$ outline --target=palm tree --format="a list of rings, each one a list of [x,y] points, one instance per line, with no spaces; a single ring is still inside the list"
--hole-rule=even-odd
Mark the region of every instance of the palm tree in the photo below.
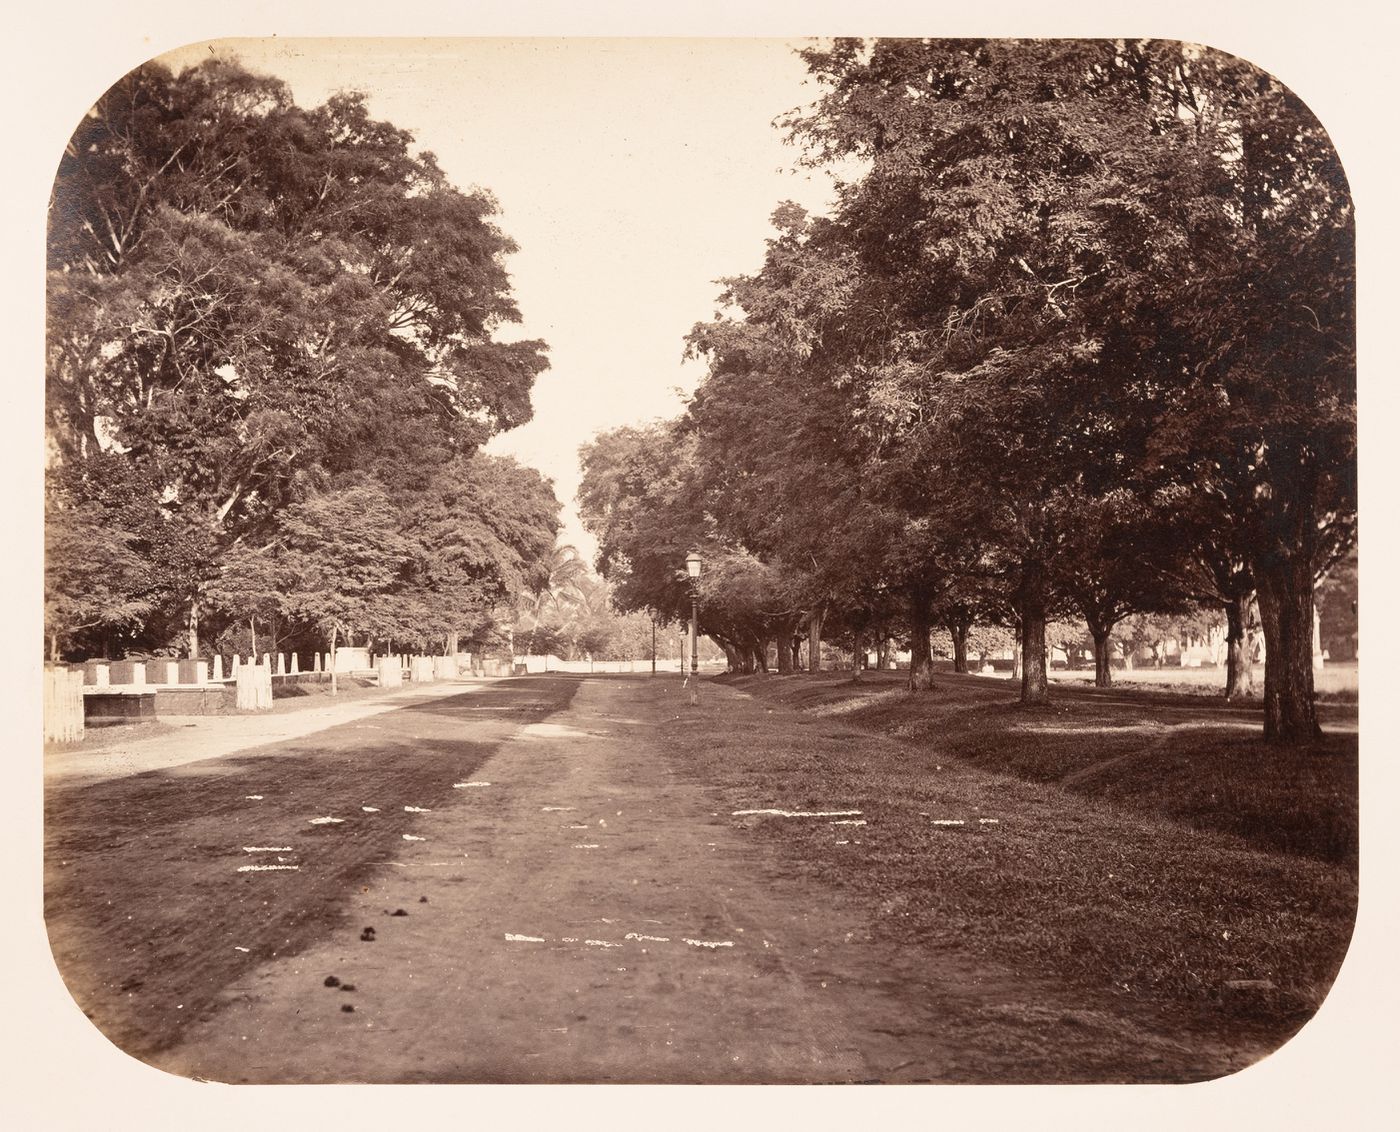
[[[589,578],[589,567],[573,545],[562,544],[554,546],[549,559],[544,584],[531,598],[528,610],[539,622],[551,613],[562,615],[564,610],[577,600],[578,587],[580,582]]]
[[[551,552],[541,586],[532,593],[522,593],[517,613],[516,627],[517,633],[533,635],[536,629],[548,623],[557,626],[572,644],[577,638],[577,632],[571,633],[565,629],[581,599],[580,587],[592,580],[587,564],[574,546],[560,543]]]

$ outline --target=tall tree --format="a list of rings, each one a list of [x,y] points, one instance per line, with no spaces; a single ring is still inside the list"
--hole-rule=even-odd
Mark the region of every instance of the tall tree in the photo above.
[[[503,261],[515,245],[490,222],[495,202],[482,190],[464,194],[450,185],[430,153],[412,153],[409,133],[369,117],[362,95],[339,95],[314,110],[296,107],[283,83],[214,61],[175,75],[151,63],[115,83],[84,118],[60,162],[50,209],[48,424],[55,459],[71,466],[106,451],[137,463],[151,475],[154,503],[208,541],[206,575],[240,538],[265,538],[280,510],[348,474],[366,472],[389,479],[410,461],[443,462],[469,453],[494,432],[529,419],[529,388],[545,364],[541,342],[500,342],[500,326],[518,319]],[[197,585],[181,596],[194,650],[203,594]]]
[[[1193,61],[1201,126],[1221,171],[1215,198],[1216,238],[1202,244],[1200,285],[1179,295],[1179,323],[1193,345],[1193,365],[1182,370],[1160,425],[1174,457],[1188,462],[1200,481],[1225,496],[1244,533],[1265,641],[1265,736],[1283,742],[1308,742],[1319,733],[1311,680],[1315,581],[1354,544],[1356,523],[1355,243],[1353,207],[1341,164],[1322,125],[1293,93],[1272,77],[1237,59],[1208,52]]]
[[[845,187],[837,211],[862,265],[859,303],[882,312],[884,331],[861,341],[848,363],[871,387],[867,398],[896,422],[906,477],[936,481],[928,495],[933,522],[956,508],[990,545],[1017,605],[1025,658],[1021,699],[1031,704],[1047,698],[1044,628],[1057,599],[1051,565],[1064,534],[1048,504],[1054,492],[1123,441],[1088,412],[1105,383],[1131,384],[1131,345],[1113,335],[1125,311],[1143,306],[1144,281],[1161,264],[1177,214],[1161,171],[1169,155],[1152,148],[1150,115],[1128,92],[1091,79],[1111,53],[1101,44],[1074,42],[843,40],[803,55],[824,91],[815,106],[790,122],[818,159],[857,158],[869,171]]]
[[[824,91],[814,107],[790,120],[817,160],[859,158],[869,170],[846,186],[837,211],[860,256],[862,301],[887,312],[886,330],[850,359],[870,376],[872,402],[894,407],[919,449],[913,466],[976,486],[987,512],[977,525],[998,543],[1018,601],[1026,664],[1022,699],[1043,698],[1043,625],[1055,588],[1049,565],[1064,533],[1045,510],[1050,495],[1080,472],[1109,471],[1123,483],[1147,471],[1152,454],[1175,481],[1237,491],[1268,647],[1265,732],[1270,739],[1307,740],[1315,733],[1310,664],[1312,579],[1350,543],[1355,522],[1352,214],[1344,180],[1326,134],[1292,93],[1248,64],[1206,50],[1143,41],[844,41],[803,54]],[[1241,458],[1244,474],[1216,475]]]

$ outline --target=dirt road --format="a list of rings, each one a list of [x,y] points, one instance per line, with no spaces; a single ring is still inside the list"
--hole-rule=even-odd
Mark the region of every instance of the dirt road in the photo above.
[[[537,676],[407,707],[253,751],[101,782],[55,782],[48,791],[48,920],[60,966],[88,1015],[123,1048],[175,1073],[226,1082],[795,1082],[976,1078],[951,1039],[940,1039],[940,1017],[962,1002],[1049,1002],[1040,989],[950,955],[935,964],[870,939],[859,916],[750,835],[705,786],[678,773],[654,736],[682,695],[676,680]],[[1155,1056],[1151,1035],[1128,1035],[1144,1060]]]

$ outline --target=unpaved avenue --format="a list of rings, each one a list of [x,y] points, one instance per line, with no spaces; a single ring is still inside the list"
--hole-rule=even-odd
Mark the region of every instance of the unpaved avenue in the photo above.
[[[728,814],[717,812],[703,787],[679,784],[635,710],[654,710],[658,687],[641,680],[583,680],[567,709],[518,729],[472,772],[469,784],[440,793],[430,813],[414,815],[409,839],[343,897],[341,922],[302,950],[251,967],[220,995],[219,1008],[185,1029],[182,1042],[150,1059],[173,1072],[229,1082],[326,1081],[841,1081],[903,1078],[911,1065],[935,1076],[937,1056],[924,1034],[913,1053],[897,1037],[910,1009],[878,984],[898,968],[896,958],[852,942],[857,933],[813,890],[786,879]],[[268,871],[256,880],[275,890],[290,874]]]

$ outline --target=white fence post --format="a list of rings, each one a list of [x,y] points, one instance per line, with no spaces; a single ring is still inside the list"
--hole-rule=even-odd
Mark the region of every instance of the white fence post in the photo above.
[[[252,710],[256,708],[255,676],[254,665],[237,665],[234,670],[235,684],[235,703],[238,710]]]
[[[44,742],[74,742],[82,739],[85,731],[83,690],[85,677],[83,669],[71,670],[65,667],[45,668],[43,691]]]
[[[272,706],[271,666],[262,664],[246,664],[239,667],[236,674],[236,707],[240,710],[265,710]]]
[[[380,687],[398,687],[402,685],[402,669],[395,656],[379,657],[377,668]]]

